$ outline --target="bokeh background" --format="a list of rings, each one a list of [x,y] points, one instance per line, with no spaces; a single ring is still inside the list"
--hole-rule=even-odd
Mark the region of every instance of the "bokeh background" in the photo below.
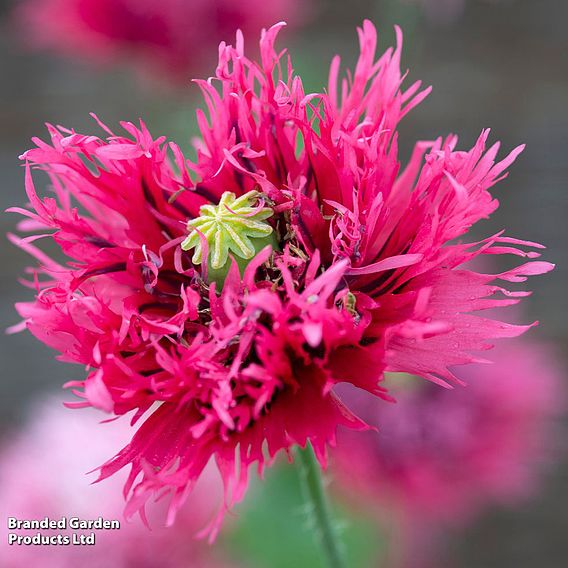
[[[379,27],[381,49],[393,44],[393,24],[400,23],[406,36],[402,67],[411,69],[411,77],[435,86],[432,95],[402,123],[400,139],[403,159],[416,141],[452,132],[459,134],[462,146],[471,145],[483,127],[490,126],[506,150],[524,142],[528,147],[496,190],[502,206],[495,216],[479,227],[480,235],[506,227],[508,234],[547,244],[545,259],[558,263],[555,272],[530,282],[535,294],[526,302],[524,320],[540,319],[541,325],[529,333],[554,345],[565,360],[568,352],[568,115],[568,2],[561,0],[318,0],[305,4],[304,16],[283,35],[308,91],[322,88],[331,56],[341,52],[345,63],[353,63],[357,48],[355,28],[367,16]],[[184,148],[189,148],[194,129],[193,116],[199,93],[189,80],[174,84],[139,75],[124,57],[109,66],[35,50],[12,16],[16,2],[0,1],[0,209],[25,202],[19,154],[30,146],[30,137],[43,134],[43,122],[59,123],[86,133],[95,129],[88,112],[95,111],[107,123],[143,118],[152,132],[173,138]],[[485,568],[562,568],[568,557],[568,463],[560,454],[557,466],[547,479],[538,496],[515,508],[492,508],[474,525],[451,536],[448,546],[449,566]],[[248,567],[318,566],[308,531],[302,530],[302,502],[295,473],[285,466],[270,473],[265,484],[254,487],[232,531],[221,540]],[[75,369],[56,363],[50,350],[24,333],[1,337],[0,435],[6,442],[24,425],[34,401],[74,376]],[[20,251],[1,238],[0,325],[4,328],[19,321],[12,303],[30,296],[16,281],[30,260]],[[382,544],[366,520],[348,511],[348,545],[359,550],[357,563],[371,567],[374,550]],[[216,49],[200,58],[194,75],[206,77],[214,72]],[[0,219],[1,234],[15,230],[16,216],[4,214]]]

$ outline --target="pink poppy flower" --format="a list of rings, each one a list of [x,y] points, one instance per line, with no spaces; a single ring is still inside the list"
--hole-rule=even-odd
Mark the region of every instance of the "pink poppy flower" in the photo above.
[[[458,375],[468,383],[465,389],[441,389],[412,377],[402,384],[393,376],[391,385],[398,384],[395,404],[377,404],[369,397],[364,398],[352,393],[343,397],[364,419],[378,427],[378,432],[364,432],[355,436],[343,431],[334,454],[338,488],[368,505],[372,503],[381,523],[394,524],[398,533],[394,565],[402,567],[439,566],[439,553],[448,530],[464,524],[495,504],[514,505],[534,494],[542,481],[543,475],[565,449],[560,420],[567,407],[564,373],[551,350],[539,344],[518,340],[514,343],[497,348],[493,356],[494,364],[463,367]]]
[[[507,254],[533,260],[542,246],[497,234],[475,243],[460,242],[472,224],[494,212],[498,204],[489,191],[520,152],[520,147],[497,163],[498,143],[486,150],[487,130],[469,151],[456,150],[457,137],[418,143],[410,162],[401,171],[397,156],[397,122],[428,94],[417,82],[404,90],[399,66],[401,41],[376,60],[376,30],[368,21],[360,31],[361,54],[354,72],[338,86],[339,58],[333,60],[327,92],[306,94],[286,55],[273,47],[282,23],[262,33],[260,64],[246,58],[240,32],[235,47],[221,43],[216,78],[200,82],[209,112],[196,113],[201,133],[195,161],[186,159],[176,144],[152,138],[144,125],[122,124],[129,136],[118,136],[101,123],[106,139],[49,125],[50,143],[35,139],[36,147],[23,154],[30,209],[12,209],[28,217],[20,227],[33,235],[10,238],[39,261],[29,285],[37,291],[35,301],[17,304],[24,324],[40,340],[61,352],[60,359],[88,366],[88,377],[68,384],[84,401],[73,406],[93,406],[118,415],[134,412],[133,421],[147,417],[128,446],[100,469],[103,479],[130,464],[128,515],[141,509],[150,496],[165,489],[172,493],[169,522],[213,456],[225,482],[225,509],[244,496],[251,464],[257,463],[260,474],[279,452],[310,441],[322,466],[338,425],[359,429],[367,427],[345,407],[332,390],[337,383],[348,382],[382,398],[386,395],[380,383],[384,369],[415,373],[438,383],[460,382],[448,367],[481,360],[474,352],[490,348],[493,339],[517,336],[528,328],[470,314],[474,311],[514,304],[529,292],[510,292],[498,282],[522,282],[553,267],[547,262],[529,261],[497,275],[479,273],[462,266],[480,255]],[[53,239],[69,260],[61,264],[35,246],[43,235]],[[52,182],[52,196],[39,197],[32,176],[33,168],[45,171]],[[220,516],[210,529],[214,535]]]
[[[70,568],[74,567],[97,568],[104,566],[115,568],[184,568],[189,565],[201,568],[226,568],[231,565],[215,550],[202,541],[191,538],[213,512],[211,497],[221,493],[220,481],[210,468],[203,476],[198,487],[188,503],[180,513],[176,526],[168,529],[160,525],[159,519],[163,517],[162,504],[153,505],[150,512],[156,520],[150,533],[141,523],[126,522],[123,517],[123,504],[119,496],[122,480],[120,475],[105,484],[94,484],[86,473],[127,440],[130,433],[127,423],[100,424],[100,415],[93,411],[70,413],[61,406],[61,402],[54,397],[35,404],[30,414],[31,420],[0,449],[0,499],[4,518],[0,528],[3,568]],[[67,528],[47,529],[8,528],[7,517],[19,520],[66,520]],[[74,529],[72,519],[96,520],[119,522],[119,529]],[[9,535],[37,538],[38,533],[52,544],[33,545],[9,541]],[[95,537],[94,546],[73,544],[73,534],[89,536],[93,533]],[[70,544],[56,544],[66,537],[70,540]]]
[[[118,58],[133,65],[143,74],[169,78],[177,82],[187,83],[191,71],[203,69],[204,60],[209,63],[219,41],[234,34],[236,29],[242,29],[245,35],[257,36],[261,28],[283,18],[298,24],[307,12],[307,3],[296,0],[245,0],[162,0],[157,2],[153,0],[23,0],[18,6],[15,16],[25,44],[37,49],[47,49],[77,58],[82,58],[105,64],[115,63]]]

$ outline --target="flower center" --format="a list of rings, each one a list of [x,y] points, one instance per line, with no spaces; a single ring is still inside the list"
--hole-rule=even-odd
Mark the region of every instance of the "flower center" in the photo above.
[[[251,191],[237,198],[234,193],[228,191],[223,193],[218,205],[207,204],[200,207],[200,216],[187,222],[189,234],[180,246],[186,251],[194,249],[192,262],[198,266],[202,263],[204,254],[207,255],[208,275],[206,279],[210,282],[214,281],[221,285],[224,281],[232,262],[229,255],[232,254],[242,272],[250,260],[263,248],[268,245],[278,248],[273,228],[265,221],[274,214],[272,208],[266,207],[258,191]]]

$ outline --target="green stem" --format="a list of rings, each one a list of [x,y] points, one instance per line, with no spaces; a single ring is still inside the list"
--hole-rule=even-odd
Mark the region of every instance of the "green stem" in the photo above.
[[[306,500],[309,506],[323,550],[330,568],[346,568],[346,564],[336,528],[332,519],[329,505],[323,485],[320,466],[316,458],[311,444],[308,442],[305,449],[298,449],[297,455],[301,480]]]

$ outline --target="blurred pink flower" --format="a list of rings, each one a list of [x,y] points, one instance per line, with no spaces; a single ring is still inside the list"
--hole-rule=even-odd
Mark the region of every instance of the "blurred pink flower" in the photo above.
[[[117,415],[133,412],[135,420],[147,418],[126,447],[100,469],[104,479],[126,466],[133,466],[126,486],[128,515],[135,512],[155,493],[170,492],[169,523],[210,459],[214,456],[225,483],[225,498],[213,534],[225,509],[244,497],[252,464],[262,472],[278,453],[310,441],[321,464],[325,466],[327,445],[334,444],[337,425],[363,430],[366,425],[349,411],[332,391],[337,383],[347,382],[385,398],[381,384],[383,369],[414,373],[441,384],[460,382],[449,367],[481,360],[475,352],[490,349],[493,340],[521,335],[529,327],[476,316],[471,312],[515,304],[530,292],[507,290],[501,283],[518,282],[553,269],[550,263],[535,260],[541,245],[504,236],[502,231],[479,242],[462,242],[472,225],[494,212],[499,205],[488,190],[502,178],[522,148],[497,161],[498,143],[486,148],[489,132],[484,130],[470,151],[457,150],[457,136],[418,143],[409,163],[402,169],[397,157],[397,123],[430,92],[417,82],[404,89],[400,63],[402,37],[397,29],[397,47],[376,58],[377,34],[368,20],[359,31],[361,53],[354,72],[340,81],[338,56],[331,63],[329,86],[324,93],[306,94],[285,52],[274,48],[281,23],[262,33],[260,63],[246,58],[242,34],[237,35],[236,47],[221,44],[215,79],[199,81],[210,115],[199,109],[197,119],[201,133],[194,162],[186,159],[176,144],[153,138],[144,125],[122,124],[129,136],[118,136],[102,123],[104,138],[49,125],[50,143],[34,138],[35,147],[24,154],[29,209],[11,209],[27,217],[19,226],[31,236],[10,238],[40,262],[28,285],[37,292],[34,301],[16,305],[26,327],[43,342],[59,351],[62,360],[88,366],[88,377],[68,384],[83,401],[74,406],[93,406]],[[484,274],[462,265],[484,255],[510,255],[529,260],[500,274]],[[69,260],[60,264],[47,256],[35,243],[45,236],[53,239]],[[39,197],[32,176],[32,167],[48,173],[53,195]],[[209,279],[213,259],[223,259],[223,279]],[[197,250],[191,255],[185,246],[192,240]]]
[[[307,12],[309,1],[303,0],[68,0],[23,0],[15,13],[25,43],[37,49],[48,49],[77,58],[86,58],[101,63],[116,63],[117,59],[135,65],[142,74],[170,78],[177,82],[189,83],[191,72],[202,70],[206,64],[213,64],[213,56],[219,41],[233,36],[238,28],[247,36],[256,37],[262,28],[282,19],[298,24]]]
[[[128,439],[130,430],[125,422],[100,425],[100,414],[94,411],[68,412],[56,398],[50,398],[33,408],[32,421],[16,433],[0,451],[0,499],[3,516],[0,531],[2,542],[2,568],[69,568],[73,567],[100,568],[226,568],[230,565],[218,558],[219,554],[203,541],[194,539],[192,535],[202,528],[215,509],[222,488],[212,469],[208,469],[191,499],[181,511],[176,526],[170,529],[160,526],[164,505],[154,504],[150,507],[152,532],[138,520],[129,523],[123,519],[123,503],[120,497],[121,476],[105,484],[92,484],[93,477],[85,475]],[[120,530],[97,530],[95,546],[59,545],[8,545],[8,532],[24,536],[68,534],[75,532],[88,535],[92,530],[7,530],[7,517],[43,520],[46,516],[53,520],[67,518],[119,520]]]
[[[542,475],[565,449],[561,434],[560,419],[567,406],[564,374],[552,350],[526,340],[497,348],[494,355],[495,364],[464,367],[458,375],[468,383],[465,389],[443,389],[428,383],[417,383],[412,376],[395,391],[396,405],[376,404],[373,399],[352,393],[344,398],[363,419],[378,426],[378,432],[364,432],[355,436],[343,431],[334,454],[340,489],[359,496],[367,504],[372,503],[382,521],[398,522],[403,533],[401,552],[408,560],[400,566],[430,566],[424,547],[432,547],[438,530],[452,528],[471,519],[494,504],[513,504],[533,494],[542,481]],[[400,377],[393,377],[393,385],[400,382]],[[415,556],[409,559],[413,547]]]

